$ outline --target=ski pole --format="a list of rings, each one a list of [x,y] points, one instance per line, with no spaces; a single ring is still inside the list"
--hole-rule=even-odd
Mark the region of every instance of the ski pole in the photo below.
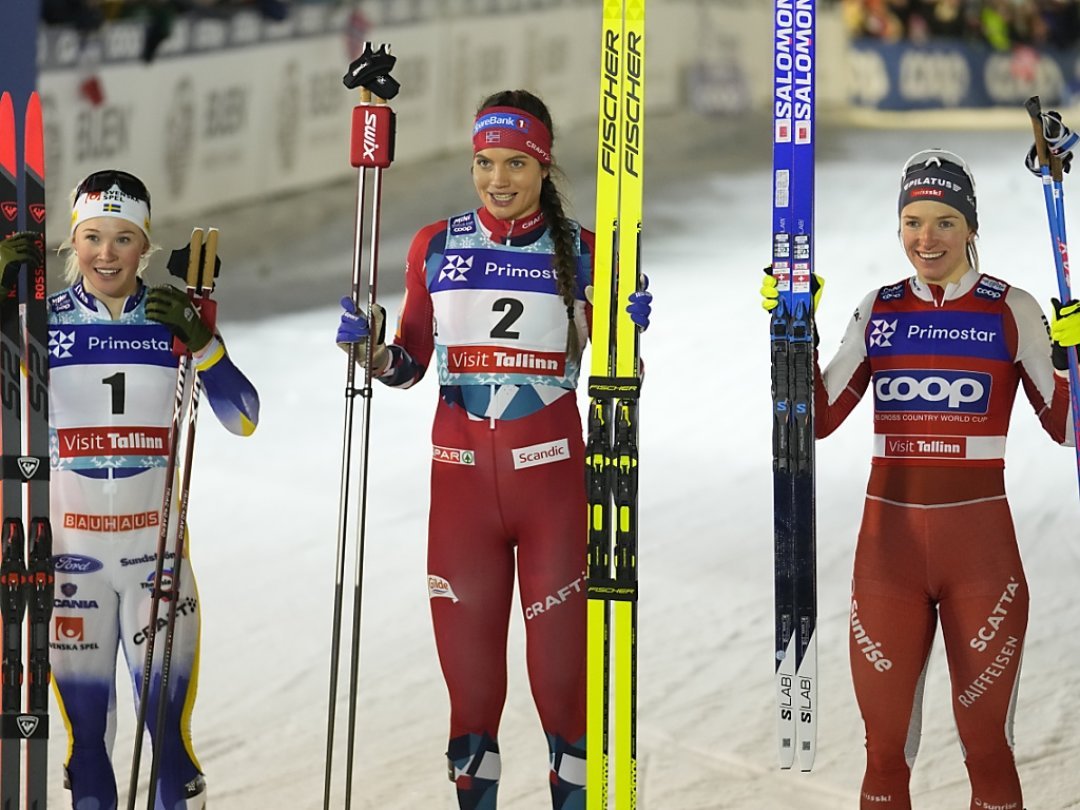
[[[198,404],[202,382],[194,371],[192,354],[178,339],[174,339],[174,352],[181,352],[170,432],[170,445],[165,468],[165,481],[150,607],[146,632],[146,647],[140,693],[127,807],[135,810],[144,728],[148,717],[160,602],[165,599],[169,604],[165,625],[166,633],[155,713],[155,729],[160,733],[152,752],[148,807],[153,810],[163,737],[160,732],[163,727],[176,612],[180,594],[180,572],[184,551],[184,540]],[[185,278],[189,296],[198,301],[202,319],[213,329],[216,305],[209,297],[219,268],[217,256],[218,230],[210,228],[203,243],[203,229],[195,228],[192,233],[185,263],[173,262],[184,255],[176,251],[168,266],[172,273]],[[179,494],[175,541],[172,549],[173,567],[169,582],[165,586],[165,562],[169,552],[169,526],[173,502],[173,491],[180,446],[180,434],[185,421],[185,457]]]
[[[366,534],[367,493],[372,383],[371,369],[376,335],[370,335],[364,347],[365,357],[362,387],[356,388],[356,345],[350,345],[348,351],[335,575],[324,788],[324,810],[331,810],[335,718],[340,652],[350,486],[354,424],[355,397],[363,398],[361,441],[359,451],[359,494],[360,508],[356,530],[357,535],[355,573],[353,587],[347,747],[345,771],[345,809],[351,807],[364,554]],[[342,81],[349,90],[360,88],[360,104],[353,109],[351,136],[351,163],[357,170],[357,195],[351,285],[351,295],[354,306],[359,311],[363,282],[364,223],[369,172],[372,180],[371,218],[366,311],[369,326],[373,324],[373,311],[376,304],[382,172],[393,160],[395,118],[386,101],[396,96],[400,85],[389,75],[396,61],[384,43],[376,52],[367,42],[363,53],[351,64]]]
[[[135,810],[142,750],[143,732],[146,718],[157,632],[157,617],[161,596],[159,585],[163,576],[164,562],[168,541],[168,527],[171,508],[181,426],[191,390],[186,385],[191,365],[191,356],[185,352],[180,358],[177,371],[172,417],[169,433],[169,451],[166,457],[164,487],[150,606],[146,634],[146,645],[143,670],[141,679],[127,805],[128,810]],[[198,255],[197,245],[202,245],[202,230],[194,229],[190,243],[190,262],[196,262]]]
[[[1059,301],[1066,302],[1072,299],[1064,211],[1063,166],[1061,157],[1051,154],[1042,125],[1040,100],[1038,96],[1030,97],[1025,105],[1031,118],[1035,139],[1036,152],[1038,156],[1057,276]],[[1077,464],[1078,484],[1080,484],[1080,372],[1075,351],[1067,351],[1071,410]]]
[[[191,394],[185,431],[185,453],[182,471],[173,552],[173,570],[168,582],[167,593],[163,592],[162,597],[168,600],[168,608],[165,629],[166,633],[162,659],[155,728],[159,739],[153,747],[148,794],[147,810],[153,810],[160,764],[163,757],[168,690],[177,614],[180,602],[182,565],[185,558],[186,524],[199,403],[201,392],[201,378],[196,370],[191,382]],[[217,256],[218,230],[210,227],[207,232],[205,243],[201,247],[202,259],[195,274],[189,273],[187,277],[187,294],[195,301],[201,319],[213,331],[216,318],[216,303],[210,299],[219,267]],[[155,581],[157,589],[165,591],[161,581]]]

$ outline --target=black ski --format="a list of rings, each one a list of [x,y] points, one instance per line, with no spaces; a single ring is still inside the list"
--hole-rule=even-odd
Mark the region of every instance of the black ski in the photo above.
[[[27,704],[19,728],[27,740],[26,810],[45,810],[47,794],[48,718],[51,671],[49,656],[49,626],[53,604],[54,583],[49,491],[48,322],[45,253],[45,174],[42,117],[39,95],[34,92],[27,105],[24,148],[24,222],[26,230],[39,234],[40,260],[26,267],[20,296],[24,307],[25,339],[23,359],[26,372],[24,391],[26,454],[19,459],[20,470],[28,485],[27,508],[28,521],[26,587],[27,637]]]
[[[3,625],[2,683],[0,690],[2,721],[0,728],[0,810],[15,810],[19,806],[21,771],[21,736],[18,730],[23,679],[22,627],[25,603],[24,584],[25,580],[24,533],[22,518],[22,483],[16,463],[22,451],[21,394],[20,361],[22,345],[19,321],[17,288],[0,301],[0,448],[2,452],[2,500],[3,520],[0,538],[0,613]],[[5,92],[0,98],[0,211],[4,238],[19,229],[17,142],[15,111],[11,95]]]
[[[52,543],[49,520],[48,333],[44,250],[38,260],[21,268],[17,284],[0,303],[0,443],[2,447],[3,521],[0,539],[0,611],[3,621],[3,643],[0,742],[0,809],[14,810],[22,804],[22,740],[27,740],[25,809],[42,810],[46,807],[49,662],[49,625],[53,601]],[[10,94],[0,96],[0,221],[4,237],[22,227],[38,234],[43,248],[45,222],[43,145],[40,99],[32,92],[26,107],[22,163],[18,163],[16,110]],[[23,201],[17,200],[20,175],[24,185]],[[23,625],[28,615],[24,661]]]

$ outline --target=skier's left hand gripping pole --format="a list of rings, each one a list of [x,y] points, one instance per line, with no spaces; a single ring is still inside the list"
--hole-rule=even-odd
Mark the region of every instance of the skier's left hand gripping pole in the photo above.
[[[359,453],[359,486],[360,512],[356,528],[357,538],[351,638],[351,660],[348,687],[349,697],[344,809],[351,807],[363,568],[367,501],[368,453],[370,430],[372,364],[376,341],[372,335],[359,350],[355,343],[349,347],[345,394],[345,413],[339,505],[336,571],[333,611],[324,791],[324,810],[343,805],[331,803],[335,717],[346,550],[355,396],[363,398],[362,437]],[[350,66],[342,81],[348,89],[360,89],[360,104],[353,109],[350,151],[351,165],[358,169],[351,295],[357,313],[361,311],[365,215],[370,215],[366,316],[369,325],[374,323],[373,310],[376,305],[382,170],[390,165],[394,157],[395,115],[386,102],[397,95],[400,85],[389,75],[396,60],[385,43],[375,50],[367,43],[363,52]],[[357,351],[364,351],[362,388],[356,386]],[[371,201],[366,200],[370,175]]]

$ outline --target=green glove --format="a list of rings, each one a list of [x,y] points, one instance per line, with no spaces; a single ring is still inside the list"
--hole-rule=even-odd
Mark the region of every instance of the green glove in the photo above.
[[[34,263],[42,261],[42,253],[40,236],[32,232],[17,232],[0,241],[0,298],[7,296],[8,292],[16,286],[20,266],[25,263]]]
[[[772,274],[772,265],[764,268],[765,277],[762,282],[760,293],[762,298],[761,305],[764,309],[771,312],[779,304],[779,292],[777,288],[777,280]],[[815,273],[811,277],[811,292],[813,299],[813,309],[816,313],[825,283],[824,278]]]
[[[146,310],[147,317],[164,325],[195,354],[207,346],[213,337],[212,332],[201,319],[192,301],[185,293],[169,284],[164,284],[150,289],[147,297]]]
[[[1068,369],[1068,359],[1066,347],[1074,347],[1080,344],[1080,301],[1074,299],[1063,303],[1052,297],[1051,302],[1053,306],[1054,314],[1050,332],[1052,342],[1052,359],[1055,369],[1063,371]]]

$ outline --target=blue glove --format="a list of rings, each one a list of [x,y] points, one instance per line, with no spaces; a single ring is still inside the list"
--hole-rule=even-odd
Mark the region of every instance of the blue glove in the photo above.
[[[357,344],[356,361],[363,366],[366,361],[366,343],[372,331],[364,313],[358,312],[351,297],[346,296],[341,299],[342,312],[335,341],[340,345]],[[388,352],[385,342],[385,309],[376,303],[372,309],[377,340],[372,354],[374,370],[385,369]]]
[[[647,275],[642,274],[642,289],[630,294],[626,310],[629,314],[632,321],[643,333],[649,327],[652,305],[652,294],[647,292],[649,283]]]
[[[355,343],[370,336],[367,320],[364,314],[356,311],[355,304],[351,297],[346,296],[341,299],[342,312],[339,326],[336,337],[336,342],[340,344]]]

